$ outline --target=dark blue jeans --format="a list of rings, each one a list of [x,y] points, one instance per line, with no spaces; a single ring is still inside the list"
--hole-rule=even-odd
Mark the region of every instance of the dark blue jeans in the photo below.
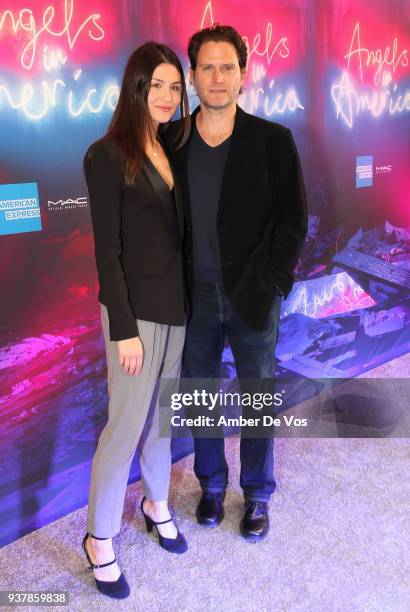
[[[182,374],[184,378],[208,378],[219,379],[222,354],[226,336],[229,341],[235,362],[238,379],[273,379],[275,368],[274,352],[277,339],[281,302],[282,298],[276,292],[273,302],[266,331],[256,331],[247,325],[233,309],[222,286],[196,283],[193,290],[191,316],[187,326],[186,340],[183,357]],[[241,463],[240,484],[246,500],[261,501],[268,501],[276,486],[273,470],[273,437],[253,438],[241,436],[240,447],[240,459]],[[224,440],[222,436],[210,438],[194,438],[195,455],[194,472],[199,481],[203,491],[216,493],[225,491],[228,483],[228,469],[224,452]]]

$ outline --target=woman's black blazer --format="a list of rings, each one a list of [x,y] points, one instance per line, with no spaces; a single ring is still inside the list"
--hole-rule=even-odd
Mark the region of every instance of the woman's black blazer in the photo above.
[[[89,198],[94,236],[96,264],[100,286],[99,301],[107,307],[109,319],[110,340],[116,341],[138,336],[138,328],[136,318],[171,325],[183,325],[185,321],[182,253],[183,223],[183,213],[178,182],[175,176],[175,199],[165,182],[147,158],[132,187],[127,187],[125,183],[121,152],[116,143],[105,138],[91,145],[84,159],[84,166]]]

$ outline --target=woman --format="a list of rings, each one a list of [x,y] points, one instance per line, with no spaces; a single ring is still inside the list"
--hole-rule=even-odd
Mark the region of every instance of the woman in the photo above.
[[[178,144],[182,145],[188,134],[188,104],[183,71],[176,54],[164,45],[151,42],[141,46],[130,56],[125,70],[118,103],[106,135],[91,146],[85,157],[84,166],[89,195],[100,289],[99,295],[108,367],[109,416],[107,424],[100,436],[92,467],[86,536],[83,541],[83,548],[93,572],[98,590],[113,598],[126,598],[131,591],[116,562],[111,539],[119,531],[130,466],[138,444],[144,497],[141,506],[148,532],[156,527],[160,545],[168,551],[179,553],[187,551],[187,543],[172,521],[167,504],[171,462],[169,437],[160,437],[158,426],[158,399],[149,409],[159,377],[178,378],[185,333],[183,270],[181,243],[183,224],[182,204],[169,157],[158,131],[171,120],[178,107],[183,118]]]

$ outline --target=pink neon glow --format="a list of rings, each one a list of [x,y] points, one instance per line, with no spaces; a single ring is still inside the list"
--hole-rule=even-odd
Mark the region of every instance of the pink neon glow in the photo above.
[[[370,71],[374,70],[373,79],[373,85],[378,86],[381,82],[382,75],[386,78],[387,71],[392,76],[399,70],[408,66],[408,49],[400,49],[398,40],[395,36],[391,45],[387,44],[384,48],[380,47],[375,49],[366,47],[361,43],[360,34],[360,23],[356,22],[348,50],[344,57],[346,60],[348,69],[352,69],[356,59],[357,71],[363,84],[366,69]]]
[[[252,20],[246,11],[235,11],[236,2],[228,0],[214,12],[215,20],[224,23],[232,23],[232,15],[236,23],[233,24],[241,32],[248,47],[248,54],[249,70],[253,70],[254,65],[265,69],[268,75],[274,74],[276,78],[282,74],[292,71],[298,65],[303,54],[305,43],[305,36],[300,25],[300,16],[294,7],[276,7],[273,13],[271,1],[262,0],[252,6]],[[213,4],[209,2],[206,9],[210,17],[210,10],[208,6]]]
[[[77,298],[88,297],[88,296],[96,293],[94,288],[87,285],[74,285],[70,287],[69,288],[69,294]]]
[[[78,62],[90,59],[94,56],[104,54],[110,46],[114,32],[115,16],[105,4],[102,12],[99,0],[89,0],[85,3],[81,3],[77,0],[56,0],[53,4],[48,0],[32,0],[29,4],[13,2],[11,8],[5,7],[0,10],[0,36],[2,65],[9,69],[38,72],[44,69],[52,69],[54,64],[63,64],[68,60],[74,59]]]
[[[37,337],[25,338],[22,342],[8,345],[0,349],[0,373],[1,377],[0,392],[0,403],[2,418],[7,417],[7,422],[12,424],[15,419],[24,420],[30,418],[37,411],[37,404],[52,393],[62,393],[66,386],[72,384],[72,380],[78,373],[77,369],[78,363],[88,363],[89,357],[83,357],[76,363],[73,359],[73,352],[76,344],[83,341],[83,337],[92,334],[100,333],[100,323],[98,318],[90,322],[87,318],[87,324],[65,328],[60,335],[42,334]]]
[[[71,345],[70,339],[62,336],[54,336],[47,334],[42,334],[42,336],[37,338],[26,338],[20,343],[4,347],[0,349],[0,371],[12,367],[27,367],[28,363],[33,363],[33,360],[43,358],[48,355],[68,351]]]
[[[198,29],[209,26],[216,22],[232,24],[241,34],[248,49],[248,62],[244,93],[241,99],[241,106],[250,113],[263,113],[266,117],[304,110],[304,104],[294,86],[284,87],[281,76],[291,74],[298,66],[303,56],[306,34],[305,27],[294,7],[275,7],[273,18],[271,2],[263,0],[253,5],[251,19],[248,11],[238,11],[236,2],[229,0],[218,6],[210,0],[204,5]],[[183,39],[191,35],[192,31],[180,31],[179,36]]]
[[[271,0],[260,0],[252,5],[252,11],[246,10],[238,10],[238,3],[234,0],[225,0],[222,4],[210,1],[204,2],[198,11],[198,3],[180,3],[181,8],[174,16],[178,40],[186,41],[196,29],[208,27],[214,23],[229,24],[236,28],[244,38],[249,54],[249,62],[248,79],[250,79],[253,64],[257,64],[260,75],[262,68],[266,70],[267,76],[274,74],[275,78],[294,69],[299,63],[304,51],[305,39],[300,18],[300,11],[295,7],[282,7],[276,6],[273,12]]]
[[[386,21],[386,16],[375,3],[370,12],[367,6],[357,2],[344,4],[339,19],[334,21],[330,39],[332,46],[333,57],[337,58],[340,68],[348,71],[352,78],[363,85],[373,85],[373,87],[385,86],[392,80],[399,81],[406,76],[409,63],[409,37],[406,29]],[[340,32],[340,23],[343,23],[343,30]]]
[[[372,11],[364,10],[359,3],[344,3],[339,7],[342,12],[338,21],[334,20],[331,41],[332,54],[340,70],[339,74],[331,86],[331,94],[337,118],[348,127],[352,128],[359,116],[368,115],[376,119],[382,115],[393,116],[410,111],[410,91],[405,88],[405,79],[408,73],[409,59],[409,37],[405,30],[387,22],[380,7],[374,6]],[[344,24],[340,32],[340,20]]]

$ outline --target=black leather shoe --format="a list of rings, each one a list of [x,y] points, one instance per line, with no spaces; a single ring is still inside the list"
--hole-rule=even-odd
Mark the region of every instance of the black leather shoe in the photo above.
[[[225,498],[225,492],[221,493],[211,493],[203,492],[196,510],[196,515],[198,523],[204,526],[211,527],[215,527],[220,524],[224,517],[224,511],[223,502]]]
[[[270,527],[268,512],[268,506],[267,502],[249,501],[245,503],[245,512],[240,524],[240,532],[244,538],[250,541],[259,541],[266,537]]]

